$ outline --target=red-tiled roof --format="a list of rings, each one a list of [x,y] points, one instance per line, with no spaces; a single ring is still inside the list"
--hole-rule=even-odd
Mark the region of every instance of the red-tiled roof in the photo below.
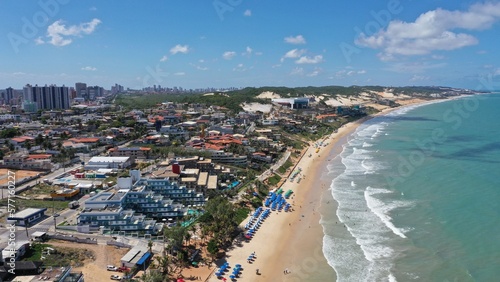
[[[23,136],[19,137],[11,138],[11,140],[16,142],[20,143],[30,140],[34,140],[35,138],[28,136]]]
[[[53,156],[49,154],[32,154],[34,155],[30,155],[29,154],[28,159],[49,159]]]
[[[316,119],[321,119],[329,117],[337,117],[337,114],[323,114],[325,115],[320,115],[316,116]]]
[[[99,141],[99,138],[91,137],[88,137],[84,138],[74,138],[68,139],[76,143],[95,143]]]

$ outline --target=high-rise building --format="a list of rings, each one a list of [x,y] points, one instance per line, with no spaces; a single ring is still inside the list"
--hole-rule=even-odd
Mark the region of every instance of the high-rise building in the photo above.
[[[40,110],[65,109],[70,109],[70,101],[68,87],[64,86],[57,86],[53,85],[47,86],[37,86],[39,85],[32,86],[28,84],[24,87],[23,92],[24,99],[28,102],[32,102],[36,104],[36,108]]]
[[[124,87],[115,83],[115,85],[111,87],[111,93],[114,94],[119,93],[124,91]]]
[[[83,98],[88,99],[87,90],[87,84],[85,83],[77,82],[79,83],[75,83],[75,85],[76,97],[81,98]]]
[[[91,86],[87,87],[87,100],[95,100],[96,97],[102,97],[104,93],[104,91],[103,87],[97,86]]]
[[[5,97],[5,101],[4,99],[5,104],[13,104],[14,100],[13,102],[14,94],[14,89],[10,87],[8,89],[7,87],[5,94],[6,94]]]
[[[27,113],[33,113],[37,111],[37,104],[33,102],[28,101],[24,101],[22,104],[22,109]]]

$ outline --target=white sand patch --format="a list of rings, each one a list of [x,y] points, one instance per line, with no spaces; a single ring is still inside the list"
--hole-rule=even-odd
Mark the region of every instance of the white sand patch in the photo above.
[[[390,108],[389,106],[385,105],[383,105],[375,103],[368,103],[370,104],[365,104],[366,107],[370,107],[375,108],[375,109],[380,111]]]
[[[270,91],[266,91],[264,92],[263,92],[257,96],[256,97],[256,98],[265,99],[277,99],[282,97],[280,95]]]
[[[272,107],[272,105],[270,104],[252,103],[244,103],[242,106],[243,109],[248,112],[253,112],[260,111],[264,113],[268,113],[271,111]]]
[[[371,98],[367,97],[352,97],[342,96],[338,96],[335,98],[331,98],[324,102],[328,105],[335,106],[350,106],[362,104],[366,103],[367,101],[371,101]]]
[[[394,98],[395,96],[394,94],[390,92],[385,91],[383,92],[372,92],[375,94],[381,97],[386,98]]]

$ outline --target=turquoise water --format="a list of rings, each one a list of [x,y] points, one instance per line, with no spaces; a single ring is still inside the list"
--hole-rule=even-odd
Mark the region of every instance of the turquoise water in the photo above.
[[[323,213],[322,222],[325,232],[323,251],[329,263],[337,273],[338,281],[500,281],[500,124],[500,94],[491,94],[463,98],[399,109],[385,116],[374,118],[361,125],[344,146],[341,154],[328,165],[329,174],[333,180],[329,191],[338,204],[338,210]],[[336,214],[341,222],[332,222]]]

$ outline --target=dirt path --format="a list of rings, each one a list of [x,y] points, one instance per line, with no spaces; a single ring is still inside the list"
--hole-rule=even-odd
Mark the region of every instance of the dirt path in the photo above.
[[[107,271],[106,269],[106,265],[111,265],[120,266],[120,260],[130,249],[118,248],[113,246],[101,245],[79,244],[61,241],[51,241],[47,242],[54,246],[73,248],[86,249],[94,252],[95,260],[86,260],[82,267],[73,268],[73,271],[81,271],[84,275],[85,282],[95,282],[110,281],[110,277],[113,273],[122,276],[122,273]]]

